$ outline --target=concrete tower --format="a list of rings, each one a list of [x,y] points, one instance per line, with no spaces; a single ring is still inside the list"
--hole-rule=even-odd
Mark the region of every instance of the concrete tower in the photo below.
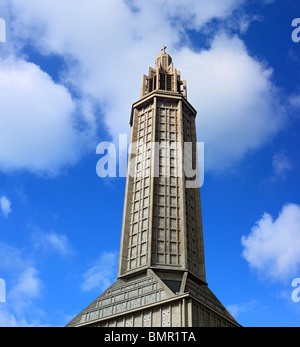
[[[140,98],[132,107],[130,122],[131,132],[129,161],[124,206],[118,277],[116,282],[68,324],[68,326],[132,327],[189,327],[212,326],[240,326],[210,290],[206,282],[198,163],[195,119],[196,111],[187,100],[186,82],[181,80],[180,72],[174,69],[172,59],[165,51],[166,47],[162,47],[162,53],[156,57],[155,69],[149,68],[148,76],[144,75]]]

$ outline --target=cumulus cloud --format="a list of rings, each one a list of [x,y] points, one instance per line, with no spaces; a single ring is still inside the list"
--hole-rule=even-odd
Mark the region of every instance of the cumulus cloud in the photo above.
[[[106,290],[116,280],[118,263],[118,252],[103,252],[97,260],[83,275],[84,279],[82,286],[83,291],[88,291],[97,288],[101,291]]]
[[[204,141],[207,153],[205,164],[205,170],[221,171],[231,167],[242,159],[248,152],[259,148],[274,136],[283,126],[285,119],[285,110],[280,105],[278,99],[278,91],[271,81],[272,70],[249,55],[243,41],[236,37],[231,37],[222,33],[214,38],[209,49],[197,53],[187,49],[182,50],[177,56],[178,64],[183,67],[183,74],[188,82],[188,97],[190,101],[198,111],[197,122],[198,140]]]
[[[183,1],[179,0],[167,0],[163,2],[159,0],[155,0],[151,2],[161,13],[164,18],[168,18],[179,21],[181,26],[187,27],[187,28],[199,30],[204,25],[211,20],[217,18],[226,18],[235,10],[245,2],[245,0],[229,0],[225,1],[219,0],[211,0],[208,2],[205,0],[187,0]],[[149,3],[142,0],[133,0],[132,3],[139,8],[147,8]]]
[[[274,220],[270,214],[265,213],[252,229],[250,234],[242,237],[243,252],[243,256],[252,268],[256,269],[260,273],[269,278],[276,280],[284,280],[296,274],[300,264],[300,206],[295,204],[286,204],[282,209],[278,217]]]
[[[160,14],[160,6],[156,3],[147,6],[145,1],[139,4],[140,12],[132,12],[123,0],[99,1],[91,0],[87,2],[80,0],[75,2],[70,0],[62,2],[57,0],[42,2],[30,1],[26,2],[14,0],[13,7],[18,19],[15,23],[14,31],[16,36],[29,40],[45,54],[57,54],[63,57],[72,57],[69,70],[64,72],[64,81],[74,86],[85,98],[90,97],[96,105],[101,107],[105,125],[115,140],[119,133],[130,132],[129,123],[131,104],[138,99],[141,86],[141,79],[148,65],[152,64],[164,41],[172,47],[179,39],[179,32],[171,27],[170,22]],[[90,122],[96,121],[89,117]]]
[[[73,114],[75,110],[75,105],[68,90],[64,87],[53,82],[50,76],[44,72],[36,65],[20,59],[11,58],[0,61],[0,168],[5,171],[16,169],[26,169],[33,172],[47,172],[53,174],[63,165],[75,162],[80,138],[74,125]]]
[[[11,207],[11,203],[9,199],[7,197],[3,196],[0,199],[0,207],[4,216],[7,218],[12,211]]]
[[[129,1],[115,0],[108,1],[56,0],[39,2],[32,0],[12,0],[9,7],[15,19],[11,27],[11,36],[19,42],[29,42],[44,56],[54,54],[64,59],[66,69],[60,73],[60,84],[55,83],[31,65],[31,74],[38,75],[43,87],[32,90],[27,96],[27,107],[32,106],[34,92],[39,91],[37,95],[44,101],[42,90],[50,92],[40,110],[34,110],[29,121],[38,119],[37,127],[47,125],[52,130],[56,127],[66,134],[64,138],[49,132],[45,139],[39,139],[37,133],[29,131],[36,143],[41,141],[42,146],[35,149],[34,162],[28,152],[33,152],[27,143],[23,151],[26,155],[20,158],[12,151],[10,141],[7,153],[15,156],[3,155],[2,166],[42,168],[51,165],[55,167],[74,162],[78,150],[86,145],[83,140],[80,146],[73,146],[73,151],[69,150],[79,138],[71,124],[71,115],[78,103],[71,98],[70,91],[75,89],[81,100],[81,117],[92,129],[104,125],[110,136],[117,142],[120,133],[131,132],[128,123],[132,103],[138,99],[143,74],[147,72],[148,66],[152,66],[162,44],[166,44],[173,58],[175,66],[183,72],[183,77],[188,80],[189,99],[198,111],[197,125],[199,140],[205,142],[207,151],[205,168],[214,171],[226,169],[243,158],[246,153],[261,146],[280,130],[285,112],[279,106],[277,89],[271,82],[272,70],[249,55],[245,46],[239,38],[216,32],[209,49],[195,52],[182,45],[187,43],[185,31],[187,27],[198,30],[214,18],[228,18],[245,0],[213,1],[192,0],[184,1],[175,0],[163,2],[157,0],[149,2],[138,0]],[[51,117],[51,108],[47,108],[58,95],[53,123],[47,122]],[[58,139],[51,150],[47,149],[51,138]],[[49,109],[50,116],[38,117],[42,110]],[[41,158],[42,149],[51,155]],[[14,83],[16,89],[18,95],[23,91]],[[18,134],[18,127],[13,124],[13,129]],[[84,139],[90,138],[84,131]],[[25,103],[21,97],[19,104]],[[30,69],[27,63],[25,70]],[[96,114],[95,109],[102,111]]]

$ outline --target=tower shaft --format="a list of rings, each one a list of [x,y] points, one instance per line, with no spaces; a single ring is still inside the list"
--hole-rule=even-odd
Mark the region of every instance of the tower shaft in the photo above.
[[[132,128],[130,144],[130,154],[124,208],[119,267],[119,278],[147,268],[166,270],[187,271],[192,273],[200,279],[205,282],[205,269],[200,195],[198,171],[195,177],[186,177],[190,173],[197,169],[196,130],[195,124],[196,112],[186,99],[186,92],[180,87],[187,84],[180,80],[180,73],[173,69],[173,64],[169,54],[163,53],[156,58],[156,70],[149,68],[149,75],[144,77],[143,81],[142,96],[133,106],[130,124]]]

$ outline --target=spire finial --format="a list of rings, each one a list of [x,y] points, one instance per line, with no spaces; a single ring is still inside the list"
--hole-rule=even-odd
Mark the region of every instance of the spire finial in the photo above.
[[[165,55],[166,52],[165,51],[167,47],[165,46],[163,46],[161,50]]]

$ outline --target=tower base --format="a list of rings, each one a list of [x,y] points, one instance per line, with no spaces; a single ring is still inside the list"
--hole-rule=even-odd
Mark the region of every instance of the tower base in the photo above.
[[[161,271],[153,269],[148,269],[131,277],[124,277],[120,278],[91,304],[70,322],[66,327],[187,327],[241,327],[210,290],[206,284],[190,274],[186,272],[175,272]]]

